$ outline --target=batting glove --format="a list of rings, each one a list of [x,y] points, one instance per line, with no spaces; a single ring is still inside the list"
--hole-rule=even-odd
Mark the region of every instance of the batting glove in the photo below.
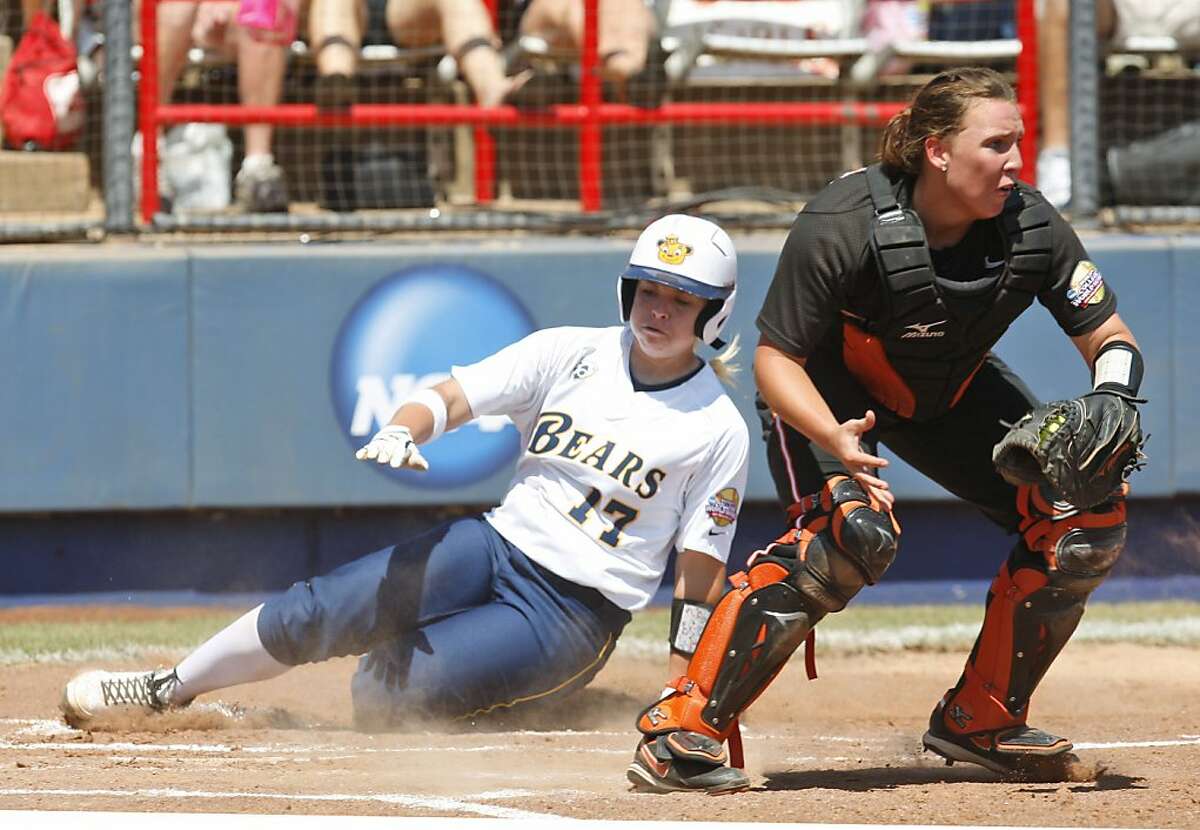
[[[429,465],[420,452],[412,437],[410,430],[406,426],[390,425],[384,427],[364,446],[356,452],[355,457],[360,460],[372,461],[395,468],[403,467],[424,471],[429,470]]]

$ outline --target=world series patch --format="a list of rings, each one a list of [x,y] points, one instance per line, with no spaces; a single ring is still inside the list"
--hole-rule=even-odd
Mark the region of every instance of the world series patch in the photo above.
[[[730,487],[722,489],[708,500],[705,508],[706,512],[712,519],[715,524],[721,527],[728,526],[736,520],[739,506],[739,494],[735,488]]]
[[[1102,302],[1105,296],[1105,288],[1101,274],[1096,265],[1090,261],[1084,260],[1078,263],[1072,275],[1067,293],[1067,298],[1072,305],[1081,309]]]

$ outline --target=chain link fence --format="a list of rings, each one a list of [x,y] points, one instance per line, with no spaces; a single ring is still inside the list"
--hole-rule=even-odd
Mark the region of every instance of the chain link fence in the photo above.
[[[801,0],[767,3],[673,0],[646,7],[649,36],[642,61],[622,75],[606,65],[614,52],[605,32],[605,3],[620,0],[579,0],[589,22],[574,44],[541,36],[529,13],[519,19],[504,0],[474,0],[493,29],[450,52],[439,42],[446,28],[400,43],[385,0],[363,0],[361,23],[345,37],[327,18],[329,0],[278,0],[299,13],[286,43],[272,41],[258,57],[200,42],[201,7],[223,26],[237,21],[238,3],[219,0],[63,0],[57,15],[63,37],[77,48],[76,138],[51,151],[8,135],[0,155],[0,241],[45,241],[188,232],[253,237],[305,233],[351,237],[420,231],[600,232],[641,227],[650,216],[671,210],[701,210],[730,226],[785,228],[805,199],[842,171],[872,161],[880,127],[932,73],[949,64],[988,63],[1008,73],[1018,87],[1032,134],[1044,125],[1040,155],[1031,140],[1026,167],[1048,194],[1055,186],[1045,152],[1059,141],[1070,187],[1064,209],[1080,222],[1147,224],[1200,221],[1200,90],[1191,27],[1181,21],[1156,38],[1130,20],[1110,29],[1112,0],[1045,0],[1043,16],[1033,21],[1034,0],[943,5],[899,0]],[[0,63],[12,63],[25,24],[16,0],[0,0]],[[518,80],[497,106],[482,107],[488,87],[470,70],[472,55],[498,60],[500,79]],[[260,82],[265,60],[280,60],[282,85],[274,95]],[[266,127],[271,168],[247,169]],[[347,73],[325,59],[344,45],[354,57]],[[1055,37],[1066,64],[1056,93]]]

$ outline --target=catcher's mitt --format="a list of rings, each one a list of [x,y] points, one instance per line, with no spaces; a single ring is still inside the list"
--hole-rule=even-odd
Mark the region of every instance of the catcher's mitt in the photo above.
[[[993,462],[1004,480],[1016,485],[1049,485],[1057,495],[1080,509],[1087,509],[1106,500],[1134,470],[1142,467],[1144,442],[1137,409],[1129,399],[1108,392],[1093,392],[1076,399],[1049,403],[1036,408],[1017,422],[994,448]]]

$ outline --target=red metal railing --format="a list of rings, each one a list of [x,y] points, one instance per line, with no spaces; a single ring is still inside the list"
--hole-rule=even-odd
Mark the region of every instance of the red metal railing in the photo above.
[[[172,105],[158,103],[156,9],[162,0],[145,0],[141,9],[142,52],[139,121],[143,141],[142,172],[142,217],[148,224],[159,210],[157,142],[148,139],[163,125],[190,122],[213,122],[237,125],[262,122],[277,125],[327,127],[353,125],[367,128],[398,125],[474,125],[476,202],[487,204],[495,198],[495,142],[488,128],[498,126],[535,129],[566,126],[578,128],[578,185],[582,211],[595,212],[601,209],[602,126],[607,125],[728,122],[767,124],[808,124],[880,126],[906,105],[900,102],[797,102],[669,103],[650,108],[602,102],[602,81],[597,71],[597,0],[584,0],[585,35],[581,58],[579,103],[555,105],[532,112],[507,106],[485,109],[470,105],[414,104],[353,104],[346,113],[323,113],[313,104],[286,104],[268,107],[246,107],[238,105]],[[1026,165],[1024,178],[1034,182],[1037,139],[1037,26],[1033,0],[1017,0],[1017,27],[1024,47],[1017,61],[1017,89],[1027,132],[1021,146]],[[496,0],[485,0],[495,16]]]
[[[1018,0],[1016,7],[1017,35],[1023,46],[1016,62],[1017,78],[1016,84],[1018,99],[1022,105],[1022,117],[1026,131],[1020,149],[1024,165],[1021,178],[1036,187],[1036,164],[1039,130],[1039,107],[1040,81],[1038,71],[1038,37],[1035,0]]]

